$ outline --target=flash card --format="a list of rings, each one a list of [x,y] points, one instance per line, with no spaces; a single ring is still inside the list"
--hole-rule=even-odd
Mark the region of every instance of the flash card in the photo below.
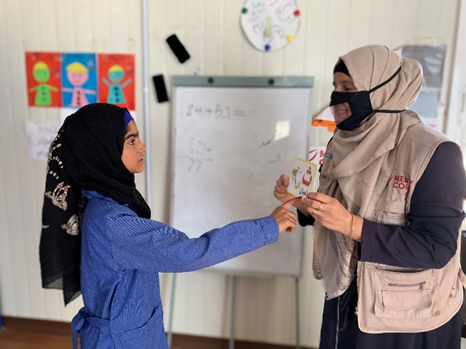
[[[312,163],[300,158],[295,158],[291,172],[290,181],[287,191],[291,194],[296,197],[300,197],[304,198],[311,189],[317,170],[317,166],[313,163]]]

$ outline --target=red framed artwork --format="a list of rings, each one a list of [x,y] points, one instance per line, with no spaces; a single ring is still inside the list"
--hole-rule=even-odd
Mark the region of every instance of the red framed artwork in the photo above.
[[[98,101],[115,104],[121,107],[125,107],[129,110],[135,110],[135,60],[133,54],[98,54]]]
[[[62,107],[61,92],[61,73],[60,69],[61,63],[61,55],[57,52],[25,52],[26,63],[28,100],[28,106],[49,107]]]

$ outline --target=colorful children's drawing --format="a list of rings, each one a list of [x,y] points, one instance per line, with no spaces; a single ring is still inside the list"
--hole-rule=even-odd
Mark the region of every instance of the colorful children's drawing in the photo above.
[[[300,197],[304,198],[312,189],[312,187],[317,170],[316,164],[310,162],[300,158],[295,158],[291,172],[290,182],[287,191],[291,194],[296,197]]]
[[[60,53],[44,52],[26,52],[26,66],[27,76],[28,98],[28,106],[53,107],[61,107],[60,82]]]
[[[97,102],[97,76],[96,55],[92,53],[62,53],[62,93],[63,105],[66,107],[78,108],[87,104]]]
[[[135,91],[134,93],[135,70],[134,55],[130,54],[99,54],[98,60],[99,62],[99,102],[112,103],[131,110],[135,110]]]

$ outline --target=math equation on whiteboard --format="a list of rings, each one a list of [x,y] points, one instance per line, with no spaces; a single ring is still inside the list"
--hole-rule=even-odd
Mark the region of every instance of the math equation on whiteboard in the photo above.
[[[190,104],[187,106],[186,117],[211,117],[215,119],[225,119],[235,117],[249,117],[255,114],[255,109],[249,110],[233,108],[229,106],[218,103],[217,104],[207,105],[202,105]]]

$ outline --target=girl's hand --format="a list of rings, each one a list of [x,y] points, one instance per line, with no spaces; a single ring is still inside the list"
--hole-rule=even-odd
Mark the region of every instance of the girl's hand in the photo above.
[[[301,201],[301,198],[297,197],[287,201],[281,205],[276,208],[271,214],[275,219],[277,223],[279,228],[279,232],[285,231],[289,233],[295,230],[296,226],[296,214],[288,210],[292,204],[296,202]]]

